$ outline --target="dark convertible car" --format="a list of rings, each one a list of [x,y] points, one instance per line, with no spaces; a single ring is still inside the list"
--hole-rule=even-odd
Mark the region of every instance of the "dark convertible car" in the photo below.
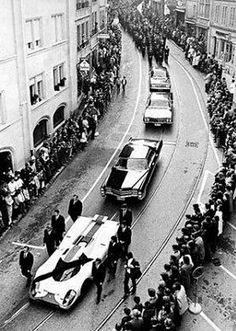
[[[145,198],[148,184],[150,181],[157,164],[158,158],[162,148],[163,142],[162,140],[138,139],[134,139],[130,138],[129,142],[125,145],[120,154],[117,162],[115,166],[113,166],[111,172],[102,185],[100,190],[102,196],[111,195],[115,196],[122,201],[123,199],[133,197],[141,200]]]

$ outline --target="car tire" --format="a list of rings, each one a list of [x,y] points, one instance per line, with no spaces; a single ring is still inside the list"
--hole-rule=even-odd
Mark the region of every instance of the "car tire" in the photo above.
[[[92,279],[89,278],[85,280],[81,287],[80,297],[84,297],[87,293],[90,288],[92,283]]]

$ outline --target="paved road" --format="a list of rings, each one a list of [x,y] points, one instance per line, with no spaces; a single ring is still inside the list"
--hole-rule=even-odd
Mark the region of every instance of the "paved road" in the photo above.
[[[102,303],[98,307],[95,303],[95,288],[91,288],[87,297],[70,312],[65,313],[36,305],[28,304],[28,297],[24,279],[20,276],[17,262],[19,249],[12,248],[12,240],[28,242],[34,245],[42,245],[42,234],[45,224],[49,221],[53,208],[58,207],[65,216],[70,195],[76,192],[84,199],[84,215],[99,213],[111,216],[119,209],[119,203],[111,199],[103,200],[99,194],[99,188],[114,161],[112,157],[116,155],[121,145],[130,136],[163,139],[164,143],[161,158],[146,200],[142,202],[131,202],[135,219],[133,229],[132,250],[144,269],[148,269],[138,286],[138,294],[145,300],[148,287],[157,287],[159,275],[162,271],[162,265],[166,262],[171,251],[171,245],[178,234],[183,222],[182,216],[191,210],[191,204],[198,200],[205,201],[215,172],[218,167],[220,155],[214,148],[208,133],[204,110],[204,97],[197,85],[203,86],[202,79],[187,66],[179,49],[171,45],[171,55],[169,69],[171,74],[174,93],[175,119],[173,127],[169,129],[151,128],[146,130],[142,123],[142,115],[148,93],[148,67],[147,60],[140,57],[129,37],[124,34],[123,43],[122,72],[128,77],[128,84],[126,94],[115,97],[110,110],[99,127],[100,136],[88,146],[87,151],[79,154],[58,178],[25,219],[20,222],[13,230],[4,237],[0,252],[2,280],[0,288],[5,305],[1,307],[2,322],[7,320],[4,330],[63,330],[68,329],[86,331],[95,329],[120,299],[123,294],[123,270],[121,265],[115,281],[105,283]],[[222,283],[223,277],[212,270],[208,268],[204,277],[206,291],[201,284],[201,296],[203,301],[204,311],[211,320],[218,319],[216,324],[222,327],[223,314],[213,313],[211,307],[214,296],[211,286],[218,287],[206,279],[216,277],[215,284],[226,285]],[[186,313],[182,330],[212,330],[208,320],[202,316],[195,317]],[[128,298],[101,330],[111,330],[115,322],[120,319],[125,305],[132,306],[132,298]],[[34,250],[36,261],[35,269],[46,259],[46,253],[42,250]],[[232,318],[227,321],[227,327],[232,326]],[[156,253],[156,259],[150,264]],[[67,226],[72,225],[69,219]],[[8,294],[14,292],[14,297]],[[185,70],[190,70],[191,75]],[[166,240],[166,246],[162,246]]]

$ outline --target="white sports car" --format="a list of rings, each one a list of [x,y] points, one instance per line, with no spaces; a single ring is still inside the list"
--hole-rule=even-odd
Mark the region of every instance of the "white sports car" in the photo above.
[[[44,264],[40,266],[35,275],[30,290],[30,298],[36,301],[40,301],[55,305],[65,310],[71,308],[76,301],[87,287],[92,278],[92,264],[95,259],[100,258],[103,262],[106,258],[110,240],[112,236],[117,234],[119,223],[115,220],[110,220],[105,216],[95,215],[93,218],[80,216],[69,230],[58,248],[48,259]]]

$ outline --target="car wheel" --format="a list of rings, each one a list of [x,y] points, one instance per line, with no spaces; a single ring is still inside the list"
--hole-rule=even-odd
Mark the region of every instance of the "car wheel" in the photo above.
[[[83,297],[85,296],[90,288],[92,283],[92,279],[88,278],[90,279],[86,279],[83,284],[81,288],[81,295],[79,296]]]

